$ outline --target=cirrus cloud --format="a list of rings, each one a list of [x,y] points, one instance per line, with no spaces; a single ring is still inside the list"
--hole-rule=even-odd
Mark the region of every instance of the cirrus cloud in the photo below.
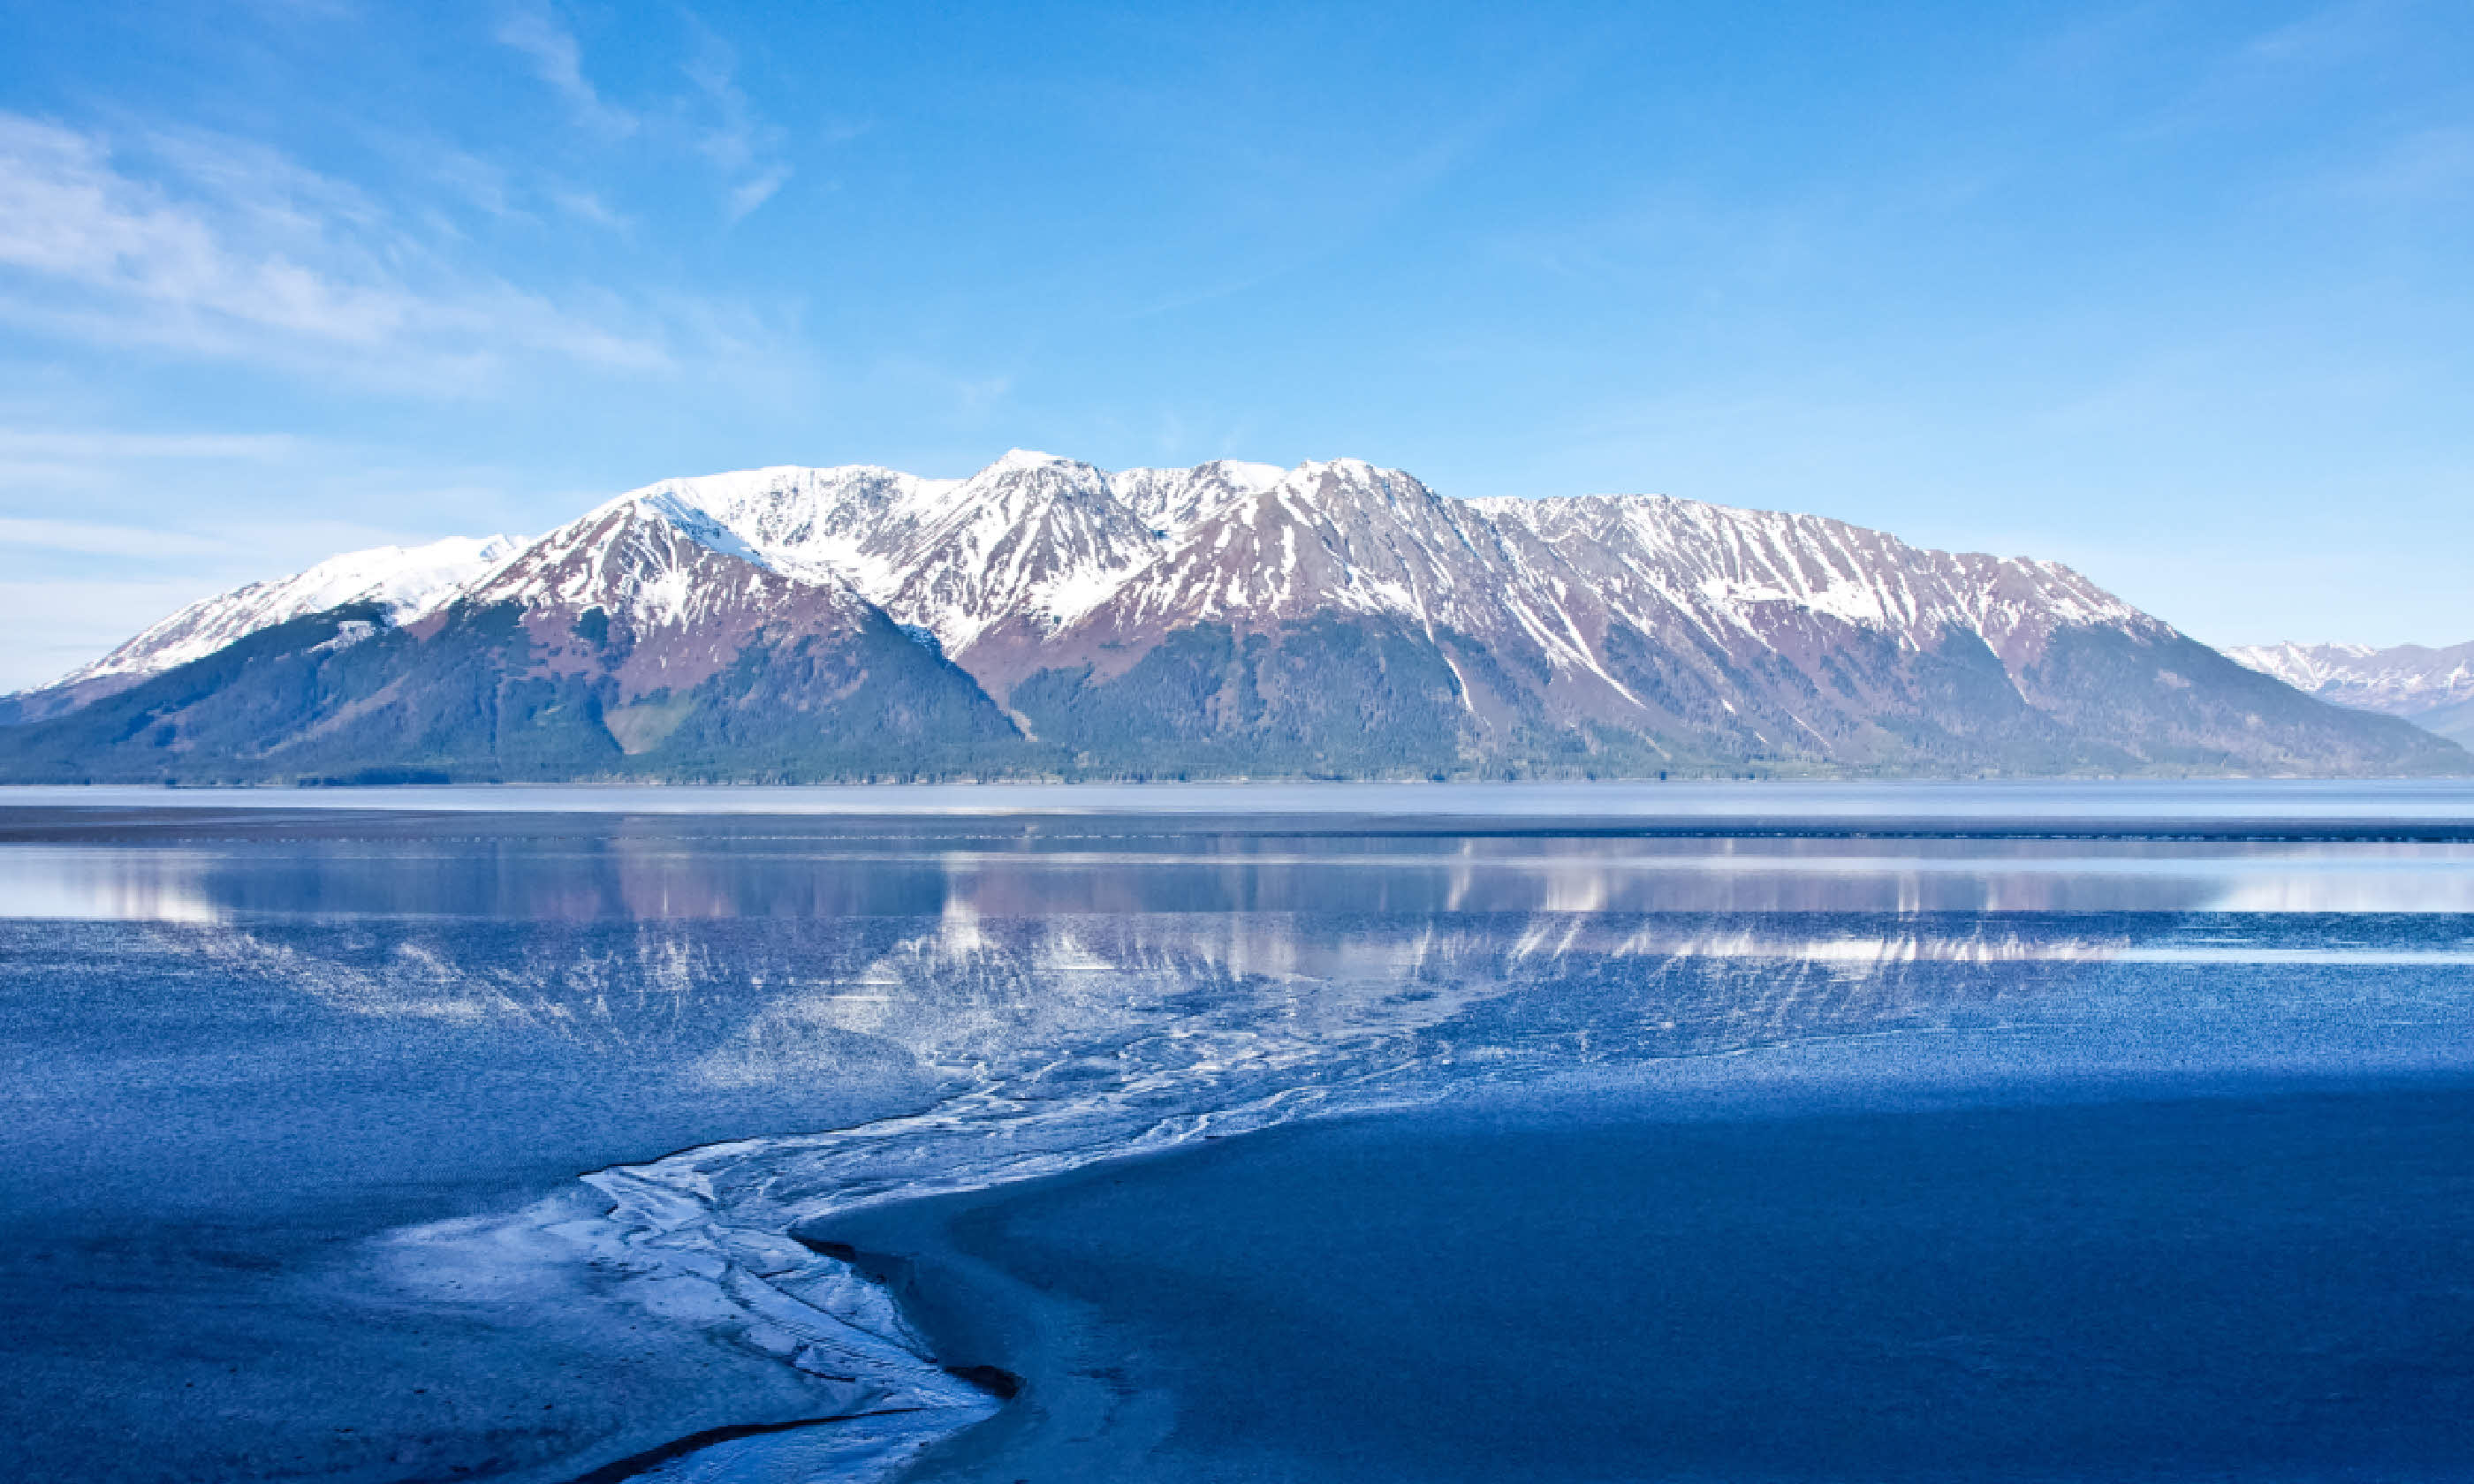
[[[491,276],[471,275],[369,196],[257,146],[199,134],[147,134],[133,145],[18,114],[0,113],[0,320],[61,338],[225,359],[449,393],[477,391],[521,361],[550,361],[600,372],[647,373],[675,369],[662,325],[601,296],[570,296],[566,303]]]

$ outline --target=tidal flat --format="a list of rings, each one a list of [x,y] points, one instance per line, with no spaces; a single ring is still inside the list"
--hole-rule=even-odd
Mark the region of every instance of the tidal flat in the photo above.
[[[2093,784],[1323,789],[24,791],[0,798],[0,1151],[13,1176],[0,1201],[0,1453],[12,1476],[166,1480],[1031,1477],[2343,1478],[2464,1477],[2474,1163],[2462,1133],[2474,1063],[2474,790],[2462,785]]]
[[[1035,1183],[866,1212],[813,1228],[899,1289],[941,1350],[1021,1376],[1022,1398],[916,1468],[917,1480],[1953,1479],[2463,1478],[2474,1440],[2474,1080],[2150,1087],[1880,1107],[1880,1096],[1676,1120],[1668,1097],[1597,1094],[1580,1108],[1540,1104],[1305,1124]]]

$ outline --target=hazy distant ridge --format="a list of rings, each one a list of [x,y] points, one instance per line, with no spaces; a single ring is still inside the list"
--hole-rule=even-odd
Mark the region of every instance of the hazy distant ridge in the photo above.
[[[2462,745],[2474,745],[2474,641],[2442,648],[2407,644],[2386,648],[2334,643],[2305,644],[2288,642],[2271,645],[2235,647],[2225,651],[2232,658],[2333,704],[2402,717]]]

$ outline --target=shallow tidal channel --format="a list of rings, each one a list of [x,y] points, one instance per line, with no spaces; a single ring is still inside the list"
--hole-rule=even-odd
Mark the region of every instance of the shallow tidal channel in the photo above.
[[[2094,785],[1547,789],[817,792],[699,811],[681,789],[0,796],[0,1474],[129,1480],[766,1478],[2461,1478],[2474,1472],[2474,791],[2460,785]]]

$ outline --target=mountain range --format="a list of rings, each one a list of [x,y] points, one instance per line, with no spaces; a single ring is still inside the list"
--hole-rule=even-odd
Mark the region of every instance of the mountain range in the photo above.
[[[2055,562],[1927,550],[1842,521],[1644,495],[1455,500],[1403,472],[1346,458],[1282,468],[1231,461],[1121,472],[1018,449],[966,479],[929,479],[877,467],[779,467],[667,481],[620,495],[549,534],[359,552],[191,606],[52,685],[0,700],[0,779],[200,781],[665,778],[1659,777],[1721,775],[2417,774],[2474,772],[2474,755],[2410,722],[2332,705],[2206,647]]]
[[[2408,718],[2415,724],[2465,746],[2474,747],[2474,641],[2441,648],[2408,644],[2384,648],[2346,644],[2284,644],[2234,647],[2225,652],[2237,660],[2332,704]]]

